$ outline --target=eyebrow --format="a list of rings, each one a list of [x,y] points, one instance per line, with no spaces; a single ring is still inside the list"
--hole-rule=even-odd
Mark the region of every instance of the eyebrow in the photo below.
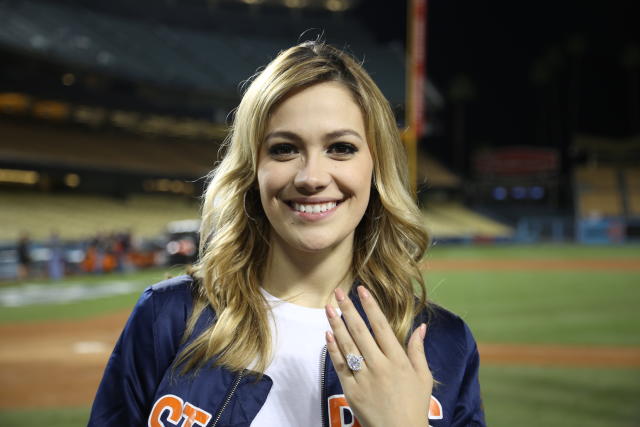
[[[359,133],[354,130],[350,129],[342,129],[334,131],[326,135],[326,139],[335,139],[343,136],[350,135],[354,136],[362,140],[363,140],[363,138]]]
[[[349,135],[357,137],[359,139],[364,141],[363,137],[359,133],[354,130],[346,128],[348,129],[341,129],[333,131],[325,135],[324,140],[330,140],[342,137],[343,136]],[[279,137],[285,139],[293,140],[298,142],[303,139],[297,134],[293,132],[289,131],[275,131],[267,134],[265,138],[265,142],[270,139]]]

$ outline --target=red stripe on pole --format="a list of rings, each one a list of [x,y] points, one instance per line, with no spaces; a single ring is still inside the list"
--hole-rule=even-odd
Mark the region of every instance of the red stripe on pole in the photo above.
[[[411,102],[411,109],[410,125],[415,131],[415,137],[420,138],[423,134],[424,128],[425,106],[425,77],[426,27],[427,5],[426,0],[412,0],[412,4],[411,23],[410,27],[412,31],[411,38],[410,54],[411,68],[410,77],[412,81],[410,84],[411,90],[411,94],[409,102]]]

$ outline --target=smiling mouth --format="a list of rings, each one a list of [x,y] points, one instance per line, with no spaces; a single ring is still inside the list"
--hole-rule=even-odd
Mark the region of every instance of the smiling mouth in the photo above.
[[[337,207],[343,201],[341,200],[339,201],[335,201],[319,203],[299,203],[291,201],[284,202],[292,209],[297,212],[304,213],[323,213],[331,210]]]

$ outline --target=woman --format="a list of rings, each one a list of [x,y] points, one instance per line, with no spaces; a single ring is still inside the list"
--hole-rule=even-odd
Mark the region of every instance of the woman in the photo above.
[[[428,302],[418,264],[429,242],[418,211],[408,189],[405,159],[394,116],[386,100],[366,72],[349,55],[322,43],[306,42],[283,52],[250,83],[238,108],[223,159],[212,173],[203,204],[200,257],[191,274],[156,284],[144,292],[125,327],[107,367],[92,410],[90,425],[311,426],[455,426],[484,425],[478,386],[478,353],[471,333],[459,318]]]

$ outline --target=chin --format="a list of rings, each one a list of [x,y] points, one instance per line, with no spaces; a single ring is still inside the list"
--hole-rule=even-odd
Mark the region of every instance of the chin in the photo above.
[[[299,250],[303,252],[313,253],[317,253],[332,249],[337,245],[326,242],[320,242],[322,241],[317,242],[301,242],[297,245]]]
[[[325,236],[320,235],[297,240],[293,246],[299,250],[303,252],[312,253],[318,253],[335,249],[343,243],[345,243],[345,239],[337,238],[326,238],[330,236],[323,235]]]
[[[314,254],[346,249],[351,250],[351,246],[353,237],[352,233],[340,233],[329,228],[323,227],[321,229],[311,230],[297,230],[293,233],[280,233],[274,232],[273,236],[278,243],[286,252],[292,251],[301,253]]]

